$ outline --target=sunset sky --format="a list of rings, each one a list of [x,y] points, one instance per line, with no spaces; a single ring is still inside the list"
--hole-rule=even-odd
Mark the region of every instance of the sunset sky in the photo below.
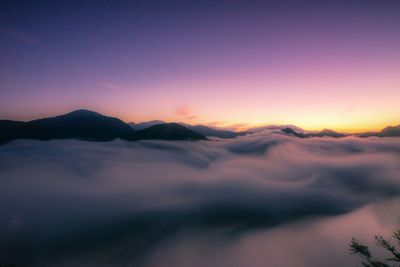
[[[400,125],[400,0],[319,1],[161,1],[130,1],[115,3],[111,1],[0,1],[0,119],[27,120],[64,113],[79,108],[90,109],[128,121],[138,122],[156,119],[242,128],[267,124],[294,124],[309,130],[328,128],[343,131],[379,130],[388,125]]]

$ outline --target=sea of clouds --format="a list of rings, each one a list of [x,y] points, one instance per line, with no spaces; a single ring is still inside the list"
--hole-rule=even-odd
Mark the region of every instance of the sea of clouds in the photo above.
[[[252,267],[273,266],[297,267],[308,266],[356,266],[358,259],[348,253],[348,243],[354,235],[367,242],[377,233],[388,234],[398,225],[400,214],[400,138],[322,138],[300,139],[269,132],[234,139],[191,142],[144,141],[130,142],[119,140],[104,143],[67,140],[41,141],[17,140],[0,147],[0,263],[15,263],[19,266],[134,266],[152,267],[171,266],[177,267],[218,266]]]

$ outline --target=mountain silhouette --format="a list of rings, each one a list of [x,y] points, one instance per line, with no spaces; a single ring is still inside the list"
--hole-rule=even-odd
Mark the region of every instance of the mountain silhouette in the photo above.
[[[204,136],[181,125],[177,123],[166,123],[154,125],[139,131],[137,131],[132,134],[123,137],[123,139],[132,141],[137,140],[153,139],[162,140],[206,140],[208,139]]]
[[[25,122],[6,120],[0,120],[0,145],[7,142],[15,139],[22,138],[26,137],[28,133],[27,134],[26,128],[26,124]]]
[[[366,132],[357,134],[357,136],[364,138],[373,137],[400,137],[400,125],[396,126],[388,126],[383,129],[379,132]]]
[[[239,134],[235,132],[226,130],[218,129],[210,127],[203,125],[193,125],[182,123],[181,124],[187,128],[200,134],[207,137],[229,138],[234,138],[239,136]]]
[[[396,137],[400,136],[400,125],[396,126],[389,126],[385,128],[380,132],[377,135],[377,136],[382,137]]]
[[[137,123],[131,122],[128,124],[136,131],[142,130],[151,126],[159,124],[164,124],[167,122],[160,120],[154,120],[150,121]]]
[[[301,128],[294,125],[265,125],[263,126],[253,127],[241,132],[240,134],[242,135],[246,134],[250,134],[262,132],[267,130],[270,131],[286,129],[290,129],[298,133],[305,131]]]
[[[345,134],[339,133],[334,131],[330,129],[324,129],[321,131],[316,133],[312,133],[306,134],[307,136],[312,137],[330,137],[339,138],[344,137],[347,135]]]
[[[208,140],[205,136],[176,123],[164,123],[151,126],[139,131],[135,131],[130,125],[116,118],[105,116],[99,113],[87,110],[77,110],[63,115],[25,122],[6,120],[0,120],[0,144],[16,139],[36,139],[40,140],[63,139],[75,139],[93,141],[110,141],[119,138],[133,141],[147,139],[172,140]],[[152,121],[155,123],[160,121]]]
[[[298,132],[292,129],[292,128],[287,127],[280,130],[286,134],[291,135],[292,135],[299,138],[305,138],[307,137],[304,133]]]
[[[209,137],[230,138],[234,138],[238,136],[239,136],[239,134],[235,132],[226,130],[218,129],[210,127],[203,125],[193,125],[181,122],[177,123],[185,127],[190,130],[194,131],[204,136]],[[142,130],[154,125],[163,124],[167,123],[165,121],[157,120],[154,120],[145,122],[138,123],[134,123],[132,122],[128,124],[136,131]]]
[[[203,125],[191,125],[183,123],[166,123],[158,120],[134,124],[135,123],[128,124],[117,118],[106,116],[96,112],[81,109],[63,115],[29,121],[27,122],[7,120],[0,120],[0,144],[1,144],[17,139],[36,139],[40,140],[61,139],[75,139],[93,141],[109,141],[119,138],[132,141],[149,139],[168,140],[207,140],[206,136],[210,136],[222,138],[233,138],[242,135],[255,133],[266,130],[279,130],[286,134],[300,138],[319,137],[331,137],[338,138],[347,136],[346,134],[338,133],[329,129],[325,129],[319,132],[305,132],[299,128],[295,127],[275,126],[266,126],[255,128],[242,133],[208,127]],[[363,137],[375,136],[382,137],[393,137],[400,136],[400,125],[396,126],[389,126],[378,132],[373,132],[357,134],[356,136]]]
[[[14,139],[18,139],[22,138],[27,139],[37,139],[41,140],[60,139],[75,139],[99,141],[109,141],[119,137],[127,135],[133,132],[132,128],[124,122],[116,118],[110,117],[88,110],[77,110],[63,115],[25,122],[11,121],[4,120],[0,121],[0,142],[6,142]]]
[[[96,112],[85,110],[78,110],[59,116],[36,120],[28,122],[29,129],[34,137],[41,139],[55,139],[72,138],[92,140],[108,141],[133,132],[130,126],[126,123],[117,118],[105,116]]]
[[[328,137],[339,138],[347,136],[344,134],[338,133],[332,130],[328,129],[323,129],[322,131],[314,133],[307,133],[299,132],[288,127],[287,127],[280,130],[286,134],[287,134],[295,136],[299,138],[321,137]]]

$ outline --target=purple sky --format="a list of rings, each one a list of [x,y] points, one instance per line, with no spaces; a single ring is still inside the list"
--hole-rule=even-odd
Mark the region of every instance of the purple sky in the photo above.
[[[129,121],[140,121],[156,119],[194,123],[207,123],[220,126],[239,125],[243,127],[271,123],[295,124],[308,129],[330,128],[351,131],[379,129],[386,125],[400,123],[400,1],[361,1],[117,1],[1,1],[0,9],[0,118],[25,120],[62,113],[79,108],[88,108]]]

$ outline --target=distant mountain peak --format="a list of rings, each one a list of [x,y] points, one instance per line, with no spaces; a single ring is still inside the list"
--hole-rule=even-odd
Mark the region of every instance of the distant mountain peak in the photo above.
[[[162,124],[157,124],[138,131],[128,136],[126,136],[122,139],[130,140],[134,141],[135,140],[156,139],[161,140],[207,140],[206,137],[181,125],[177,123],[164,123]]]
[[[339,138],[344,137],[347,135],[339,133],[338,133],[330,129],[324,129],[319,132],[313,133],[307,133],[299,132],[294,130],[289,127],[287,127],[280,130],[286,134],[292,135],[300,138],[319,137],[328,137]]]
[[[152,120],[150,121],[142,122],[138,123],[130,122],[129,125],[136,131],[142,130],[151,126],[159,124],[163,124],[167,122],[160,120]]]
[[[378,136],[383,137],[395,137],[400,136],[400,125],[396,125],[398,126],[389,126],[385,127],[382,131],[378,133]]]
[[[285,127],[287,128],[283,128],[280,130],[286,134],[292,135],[297,137],[299,138],[303,138],[307,137],[304,133],[300,132],[298,132],[289,127]]]
[[[326,128],[323,129],[319,132],[322,133],[336,133],[336,132],[330,129]]]
[[[101,114],[100,113],[85,109],[78,109],[60,116],[79,116],[92,117],[96,117],[105,116]]]
[[[177,124],[185,127],[188,129],[198,133],[204,136],[222,138],[234,138],[238,136],[239,136],[239,134],[235,132],[217,128],[196,124],[198,125],[193,125],[181,122],[177,123],[173,123],[173,124]],[[145,122],[138,123],[134,123],[132,122],[128,124],[136,131],[139,131],[155,125],[162,124],[169,124],[164,121],[160,120],[154,120]]]
[[[88,110],[76,110],[65,114],[57,116],[34,120],[27,122],[18,122],[0,121],[0,143],[4,143],[16,139],[36,139],[40,140],[63,139],[74,139],[98,141],[110,141],[133,132],[130,126],[117,118],[105,116],[99,113]]]

